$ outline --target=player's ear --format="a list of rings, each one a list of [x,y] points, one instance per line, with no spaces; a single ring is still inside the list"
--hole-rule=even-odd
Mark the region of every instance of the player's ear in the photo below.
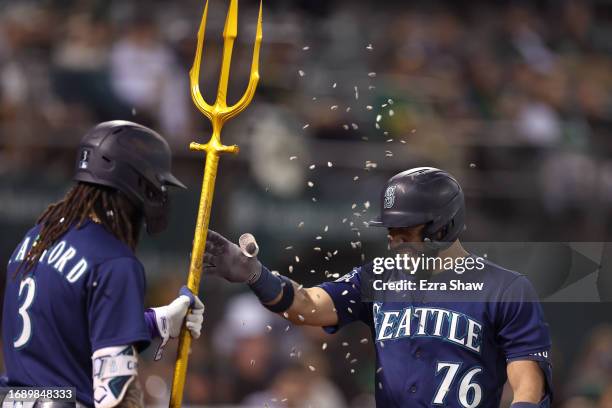
[[[398,241],[403,243],[414,242],[416,239],[416,237],[420,236],[421,232],[417,229],[420,227],[412,227],[410,228],[402,228],[399,230],[398,237]]]

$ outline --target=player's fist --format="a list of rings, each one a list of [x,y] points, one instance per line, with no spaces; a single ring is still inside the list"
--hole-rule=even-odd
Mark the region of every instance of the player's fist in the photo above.
[[[210,229],[207,235],[206,248],[203,260],[204,268],[205,273],[212,274],[223,278],[230,282],[237,283],[251,283],[257,280],[261,273],[262,265],[255,256],[258,252],[258,248],[254,238],[249,234],[242,235],[244,237],[248,235],[248,239],[244,240],[244,249],[226,239],[224,236]]]
[[[204,306],[200,299],[196,296],[184,285],[180,291],[178,296],[173,302],[166,306],[151,308],[155,313],[155,319],[158,331],[162,340],[155,357],[156,361],[160,359],[164,348],[169,339],[178,337],[182,326],[184,322],[192,337],[196,339],[200,337],[203,320]]]
[[[184,285],[179,292],[179,297],[173,301],[170,305],[166,306],[168,318],[169,334],[170,338],[175,338],[179,336],[183,320],[185,325],[190,332],[192,337],[196,339],[200,337],[203,318],[204,306],[200,299],[196,296]]]

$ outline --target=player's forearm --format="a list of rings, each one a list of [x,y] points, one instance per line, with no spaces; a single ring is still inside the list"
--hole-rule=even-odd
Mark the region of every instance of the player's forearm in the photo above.
[[[272,300],[267,302],[263,300],[262,304],[270,310],[279,314],[286,319],[297,325],[327,326],[337,324],[337,317],[333,305],[327,294],[321,289],[317,287],[305,288],[301,285],[285,277],[280,276],[270,276],[265,278],[270,280],[279,279],[280,284],[276,282],[273,283],[278,287],[278,295]],[[251,288],[255,293],[262,300],[262,297],[257,291],[262,289],[252,284]],[[285,286],[291,284],[291,290],[290,290]],[[293,296],[287,294],[291,291]],[[265,270],[264,273],[270,273]],[[288,295],[291,299],[287,299]]]
[[[322,289],[316,287],[310,288],[305,288],[296,282],[292,281],[294,292],[294,299],[289,309],[281,315],[286,319],[297,325],[326,326],[330,326],[337,323],[337,317],[332,304],[331,306],[323,302]],[[282,295],[280,294],[272,303],[278,302]]]
[[[116,408],[144,408],[144,399],[142,390],[137,377],[129,386],[123,398]]]
[[[540,402],[545,393],[544,384],[544,376],[537,362],[525,360],[526,361],[514,361],[508,364],[507,370],[508,380],[513,391],[513,403],[523,402],[536,403]]]
[[[307,324],[304,315],[309,308],[315,308],[312,300],[303,286],[293,281],[291,281],[294,293],[294,298],[289,308],[284,312],[280,313],[285,318],[295,324]],[[282,288],[275,299],[270,302],[261,302],[267,307],[276,305],[281,301],[283,294]]]

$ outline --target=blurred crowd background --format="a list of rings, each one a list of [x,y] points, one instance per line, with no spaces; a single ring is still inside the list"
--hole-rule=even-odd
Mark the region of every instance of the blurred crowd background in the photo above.
[[[240,144],[240,156],[222,158],[211,226],[234,239],[247,230],[257,235],[264,263],[308,285],[339,276],[385,248],[385,232],[369,230],[364,222],[378,210],[380,189],[385,179],[397,171],[421,165],[439,166],[456,175],[466,190],[468,209],[467,241],[612,241],[612,4],[611,0],[457,1],[265,0],[260,86],[252,106],[224,130],[223,142]],[[48,203],[61,197],[69,186],[76,146],[83,133],[98,121],[127,118],[156,128],[170,141],[175,155],[174,166],[191,191],[175,195],[171,229],[157,239],[145,238],[139,254],[148,271],[148,304],[166,304],[185,280],[204,158],[188,150],[189,141],[205,141],[211,131],[205,118],[191,105],[187,72],[191,66],[203,1],[0,0],[0,260],[4,260]],[[330,337],[321,330],[294,327],[265,311],[245,289],[204,277],[202,291],[206,306],[204,337],[193,345],[185,398],[187,404],[286,407],[373,407],[374,356],[368,329],[356,326]],[[557,407],[612,408],[612,322],[608,303],[545,303],[553,337]],[[250,68],[258,1],[240,1],[240,30],[232,64],[230,100],[238,100],[245,88]],[[211,0],[201,84],[209,103],[215,98],[227,1]],[[175,350],[168,348],[163,362],[144,361],[140,369],[148,405],[163,405],[168,399]],[[610,293],[600,293],[602,300],[610,300]]]

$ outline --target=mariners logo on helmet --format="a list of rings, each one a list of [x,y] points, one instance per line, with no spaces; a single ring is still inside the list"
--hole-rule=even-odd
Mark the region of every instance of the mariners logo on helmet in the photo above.
[[[395,192],[396,186],[390,186],[386,189],[384,197],[384,208],[392,208],[394,204],[395,200]]]
[[[80,169],[87,169],[89,165],[89,162],[90,150],[86,149],[81,150],[81,154],[78,167]]]

